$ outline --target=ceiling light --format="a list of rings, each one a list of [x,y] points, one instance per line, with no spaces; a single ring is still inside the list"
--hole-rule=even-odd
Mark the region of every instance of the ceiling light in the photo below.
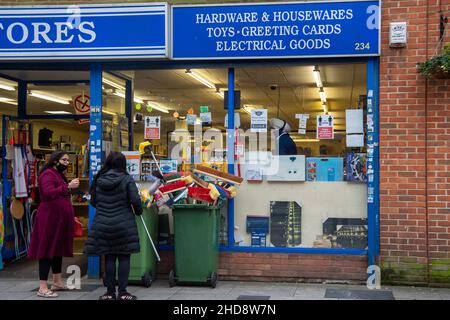
[[[159,111],[165,113],[169,113],[169,110],[166,108],[155,102],[149,102],[144,101],[144,103],[151,107],[151,108]]]
[[[318,142],[321,140],[317,139],[293,139],[294,142]]]
[[[45,113],[57,115],[68,114],[72,114],[71,112],[65,111],[44,111]]]
[[[110,111],[104,110],[102,110],[102,113],[113,115],[118,115],[115,113]]]
[[[320,72],[318,68],[318,66],[314,66],[313,69],[313,74],[317,87],[319,88],[323,87],[323,84],[321,78]]]
[[[16,101],[13,99],[8,98],[4,97],[0,97],[0,102],[3,103],[14,105],[17,105],[17,101]]]
[[[323,88],[320,88],[319,92],[320,98],[322,102],[322,104],[326,103],[327,100],[325,91],[324,92]]]
[[[17,83],[12,81],[7,80],[2,78],[0,81],[0,89],[6,90],[9,91],[15,91],[16,89]]]
[[[9,91],[14,91],[17,90],[13,87],[8,85],[2,84],[0,82],[0,89],[6,90]]]
[[[133,99],[135,103],[138,103],[143,104],[144,102],[142,98],[134,97]]]
[[[243,108],[244,111],[250,115],[251,115],[251,110],[255,109],[256,108],[246,105],[244,105]]]
[[[71,103],[67,100],[63,98],[52,96],[46,94],[38,93],[34,91],[29,91],[29,95],[34,97],[50,101],[58,103],[67,105]]]
[[[213,89],[216,86],[209,81],[189,69],[188,69],[184,72],[189,75],[209,88]]]
[[[125,93],[124,93],[120,91],[114,90],[113,93],[115,95],[125,99]],[[133,98],[134,102],[143,104],[144,102],[143,98],[135,97]]]
[[[218,91],[217,89],[216,94],[222,98],[224,98],[224,93],[219,90]]]
[[[125,91],[125,86],[124,86],[113,81],[103,77],[102,79],[102,83],[103,81],[104,83],[109,85],[115,88],[119,89],[123,91]]]

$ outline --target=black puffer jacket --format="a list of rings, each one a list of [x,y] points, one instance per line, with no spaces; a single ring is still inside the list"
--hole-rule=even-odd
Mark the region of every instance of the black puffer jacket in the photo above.
[[[135,253],[140,251],[139,239],[135,217],[142,214],[142,206],[141,201],[136,184],[131,176],[125,173],[109,170],[98,178],[95,190],[91,195],[91,205],[97,208],[96,214],[87,240],[85,246],[84,253],[92,256],[110,254],[128,254]],[[133,214],[132,206],[134,210]]]

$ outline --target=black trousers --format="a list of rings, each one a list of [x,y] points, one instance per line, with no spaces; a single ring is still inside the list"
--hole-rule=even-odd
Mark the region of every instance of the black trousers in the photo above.
[[[51,267],[53,275],[54,274],[60,274],[62,270],[62,257],[55,257],[53,258],[43,258],[39,260],[39,279],[42,281],[48,281],[48,277]]]
[[[120,255],[112,254],[110,255],[105,255],[105,281],[108,293],[115,293],[116,264],[116,260],[120,261],[119,262],[118,275],[118,294],[125,293],[127,288],[130,269],[130,255]]]

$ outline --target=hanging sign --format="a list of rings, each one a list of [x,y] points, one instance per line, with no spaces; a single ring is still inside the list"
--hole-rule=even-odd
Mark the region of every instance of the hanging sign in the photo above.
[[[207,113],[209,111],[209,107],[207,106],[200,106],[200,113]]]
[[[306,134],[307,122],[309,118],[309,114],[296,114],[295,116],[298,120],[299,118],[299,126],[298,133],[303,135]]]
[[[211,112],[202,112],[204,113],[200,113],[200,118],[202,125],[207,125],[212,123],[212,117]]]
[[[251,132],[267,132],[267,120],[268,122],[267,115],[267,109],[252,109],[251,112]]]
[[[333,116],[329,115],[320,115],[318,116],[317,117],[317,139],[334,139],[333,120]]]
[[[330,1],[322,2],[314,1],[314,3],[298,2],[278,2],[254,4],[248,3],[228,5],[172,5],[171,23],[172,38],[172,59],[212,59],[269,58],[363,56],[380,55],[380,1]]]
[[[164,3],[140,4],[129,4],[87,5],[72,5],[0,7],[0,60],[72,60],[77,59],[92,60],[97,59],[162,58],[167,57],[167,11],[168,5]]]
[[[197,116],[198,115],[192,114],[187,114],[186,116],[186,120],[188,125],[194,125],[196,124]]]
[[[144,139],[160,139],[160,116],[147,116],[144,118],[144,122],[145,130]]]
[[[79,114],[86,115],[90,113],[90,97],[87,95],[81,94],[83,95],[76,96],[73,101],[73,103],[76,114]],[[77,121],[79,124],[88,123],[89,123],[89,119],[81,119]]]

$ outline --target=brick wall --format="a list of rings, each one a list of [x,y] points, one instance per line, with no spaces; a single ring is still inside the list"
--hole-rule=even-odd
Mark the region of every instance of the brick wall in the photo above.
[[[381,255],[382,275],[385,283],[394,282],[421,284],[428,283],[450,283],[449,269],[450,199],[450,144],[450,119],[450,80],[427,80],[416,72],[416,62],[422,62],[434,55],[439,37],[439,10],[449,13],[450,6],[448,1],[428,0],[430,1],[383,1],[382,22],[382,50],[380,68],[380,181]],[[388,45],[389,22],[406,21],[408,25],[408,46],[403,49],[390,49]],[[446,42],[448,42],[450,33],[447,32]]]
[[[219,268],[218,272],[220,279],[226,280],[255,281],[310,282],[318,282],[331,281],[353,283],[365,283],[366,279],[367,257],[362,256],[329,255],[307,254],[281,254],[267,253],[221,252],[219,258]],[[164,251],[160,253],[161,257],[161,261],[157,267],[158,278],[163,279],[168,277],[168,273],[174,268],[174,256],[173,252]]]

